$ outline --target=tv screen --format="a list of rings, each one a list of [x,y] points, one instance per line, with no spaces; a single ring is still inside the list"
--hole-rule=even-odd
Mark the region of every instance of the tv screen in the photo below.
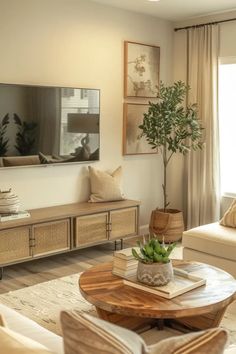
[[[11,167],[33,165],[41,165],[82,162],[99,160],[99,143],[100,133],[99,129],[100,111],[100,91],[96,89],[36,86],[7,84],[0,84],[0,167]]]

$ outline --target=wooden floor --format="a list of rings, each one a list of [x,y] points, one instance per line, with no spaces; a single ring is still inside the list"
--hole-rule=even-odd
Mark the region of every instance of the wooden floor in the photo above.
[[[57,278],[84,271],[90,267],[99,263],[111,261],[114,250],[114,242],[92,247],[71,252],[40,259],[4,268],[3,278],[0,282],[0,292],[1,294],[6,292],[19,289],[24,287],[51,280]],[[124,242],[124,247],[128,247],[135,244],[137,240],[130,239]]]

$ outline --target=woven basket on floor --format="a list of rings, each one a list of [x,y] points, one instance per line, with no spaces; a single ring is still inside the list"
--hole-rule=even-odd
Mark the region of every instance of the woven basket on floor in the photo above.
[[[175,242],[181,239],[184,228],[183,215],[181,211],[174,209],[166,209],[166,212],[162,209],[157,209],[152,211],[149,228],[150,233],[154,233],[157,237],[159,241],[162,241],[164,235],[165,242],[167,243],[171,242]]]

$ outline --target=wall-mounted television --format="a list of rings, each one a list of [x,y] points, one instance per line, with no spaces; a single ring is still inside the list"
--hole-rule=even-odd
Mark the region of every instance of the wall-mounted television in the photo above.
[[[0,167],[33,166],[31,165],[44,166],[54,164],[86,162],[99,160],[100,136],[99,124],[100,118],[100,91],[97,89],[91,89],[64,87],[37,86],[10,84],[0,84]]]

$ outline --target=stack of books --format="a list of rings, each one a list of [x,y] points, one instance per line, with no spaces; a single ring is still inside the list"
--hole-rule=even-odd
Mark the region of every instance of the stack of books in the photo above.
[[[113,259],[113,268],[112,273],[121,277],[128,277],[136,275],[138,262],[133,256],[132,253],[132,248],[128,248],[126,249],[125,249],[114,252]]]
[[[2,222],[7,221],[20,219],[30,217],[30,213],[27,211],[19,211],[16,213],[8,213],[0,214],[0,222]]]

